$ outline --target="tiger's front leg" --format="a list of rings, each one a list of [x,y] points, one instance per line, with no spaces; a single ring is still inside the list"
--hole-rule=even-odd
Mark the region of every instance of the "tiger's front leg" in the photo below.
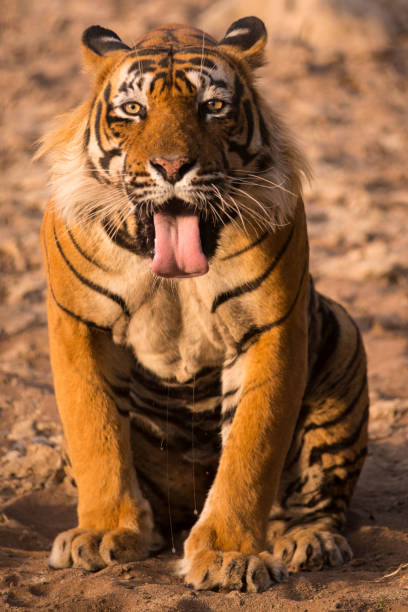
[[[153,523],[150,506],[141,494],[132,462],[128,418],[120,415],[111,392],[107,390],[107,385],[104,374],[109,371],[110,361],[118,361],[114,348],[109,355],[104,350],[104,343],[112,343],[103,332],[96,332],[62,311],[50,296],[48,306],[51,357],[57,400],[67,442],[67,449],[78,490],[78,527],[61,533],[55,539],[49,561],[50,565],[55,568],[74,566],[94,571],[116,561],[126,562],[146,557],[151,544]]]
[[[181,569],[187,583],[198,589],[220,588],[244,590],[251,592],[266,590],[274,581],[282,581],[287,575],[286,567],[265,550],[265,535],[268,513],[276,495],[282,470],[299,412],[306,378],[306,352],[307,336],[304,309],[305,290],[304,285],[298,303],[287,322],[277,325],[259,337],[258,341],[244,354],[239,357],[234,367],[238,375],[229,377],[236,380],[241,372],[240,398],[235,413],[232,406],[224,408],[225,421],[231,415],[232,424],[223,441],[223,449],[217,474],[200,517],[185,543],[185,553]]]

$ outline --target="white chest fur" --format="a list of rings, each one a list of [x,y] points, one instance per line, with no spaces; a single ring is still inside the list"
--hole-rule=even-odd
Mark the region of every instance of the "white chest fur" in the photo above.
[[[126,332],[126,342],[133,350],[140,363],[159,376],[165,378],[175,378],[181,383],[193,377],[203,367],[221,366],[228,348],[219,330],[218,318],[211,313],[209,301],[202,298],[195,281],[184,280],[160,283],[159,287],[131,318]]]

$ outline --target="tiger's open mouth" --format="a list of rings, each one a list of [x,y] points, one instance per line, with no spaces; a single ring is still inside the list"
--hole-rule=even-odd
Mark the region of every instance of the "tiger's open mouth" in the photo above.
[[[166,278],[188,278],[206,274],[209,268],[208,260],[214,253],[216,248],[219,229],[213,222],[192,205],[177,198],[173,198],[164,204],[155,208],[152,216],[147,216],[138,221],[144,225],[143,234],[149,237],[148,242],[154,244],[153,248],[149,249],[152,257],[152,271],[155,275]]]
[[[152,272],[158,276],[169,278],[185,278],[198,276],[208,273],[208,261],[203,251],[199,225],[200,217],[198,212],[180,200],[173,198],[163,206],[153,213],[153,218],[155,234],[154,245],[154,253],[152,265]]]
[[[139,255],[152,257],[152,272],[158,276],[165,278],[187,278],[205,274],[208,270],[209,266],[208,262],[216,251],[220,230],[227,221],[219,210],[216,219],[205,210],[198,210],[189,203],[177,198],[172,198],[165,203],[154,208],[153,212],[148,212],[142,209],[137,210],[135,217],[136,225],[134,236],[122,236],[120,230],[115,236],[118,241],[125,242],[132,241],[131,250]]]

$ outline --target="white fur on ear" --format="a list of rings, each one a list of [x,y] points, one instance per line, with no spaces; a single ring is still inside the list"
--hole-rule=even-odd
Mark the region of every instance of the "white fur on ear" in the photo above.
[[[246,28],[238,28],[228,32],[224,38],[229,38],[239,36],[247,35],[249,34],[249,30]]]

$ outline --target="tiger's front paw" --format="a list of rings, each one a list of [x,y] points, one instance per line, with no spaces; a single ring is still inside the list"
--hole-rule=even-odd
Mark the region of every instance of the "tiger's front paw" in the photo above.
[[[261,592],[266,590],[276,582],[281,582],[287,579],[288,573],[285,565],[273,558],[271,554],[265,551],[258,554],[248,555],[236,551],[224,552],[206,549],[199,552],[190,560],[184,558],[181,564],[181,573],[184,577],[187,584],[197,590],[216,589],[245,591],[251,593]]]
[[[184,577],[187,584],[198,590],[211,589],[237,590],[255,593],[266,590],[275,582],[280,582],[286,579],[288,575],[286,567],[281,561],[276,559],[268,551],[260,552],[261,546],[252,532],[247,530],[237,521],[228,521],[229,528],[224,524],[217,520],[217,516],[213,516],[210,520],[200,521],[194,526],[184,545],[184,557],[180,565],[180,572]]]
[[[75,528],[59,534],[54,541],[49,559],[49,565],[55,569],[71,567],[80,568],[90,571],[96,571],[117,562],[121,563],[139,560],[147,557],[151,547],[150,538],[133,530],[120,528],[106,531],[100,531],[88,529]]]

